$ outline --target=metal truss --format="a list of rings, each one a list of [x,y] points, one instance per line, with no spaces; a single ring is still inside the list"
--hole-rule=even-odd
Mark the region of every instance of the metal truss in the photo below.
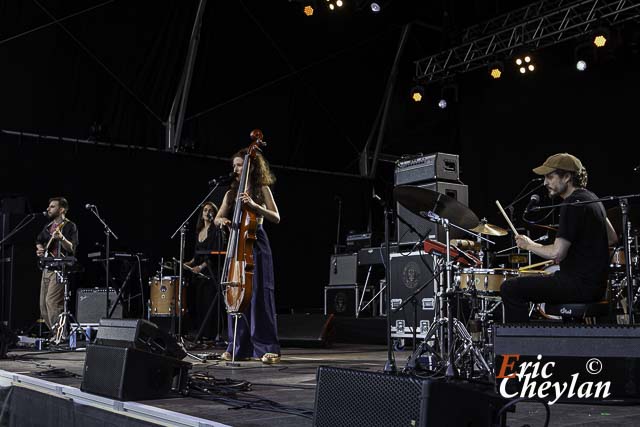
[[[640,0],[586,0],[579,1],[543,0],[497,17],[483,23],[467,28],[462,35],[462,44],[422,59],[415,61],[415,79],[423,83],[436,82],[468,71],[487,66],[492,62],[514,54],[520,48],[534,50],[553,45],[585,35],[600,25],[611,27],[640,17]]]

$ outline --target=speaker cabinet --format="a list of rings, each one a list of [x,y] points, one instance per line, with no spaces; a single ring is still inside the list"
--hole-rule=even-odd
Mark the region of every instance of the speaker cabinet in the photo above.
[[[157,354],[173,357],[177,359],[182,359],[187,356],[185,351],[177,342],[175,338],[162,330],[153,323],[140,319],[101,319],[98,330],[95,343],[100,345],[133,348]]]
[[[79,288],[76,293],[76,319],[78,323],[98,323],[100,319],[106,316],[107,305],[106,294],[106,289],[102,288]],[[108,296],[109,300],[109,309],[115,303],[117,294],[113,288],[110,288]],[[118,319],[123,317],[122,305],[118,303],[111,317]]]
[[[399,203],[397,203],[397,238],[399,243],[415,243],[421,241],[423,237],[428,238],[433,238],[441,242],[445,242],[445,233],[441,226],[426,220],[406,209]],[[420,187],[444,194],[456,200],[466,206],[468,206],[468,186],[463,184],[436,181],[416,185]],[[450,231],[450,238],[467,238],[467,235],[451,226]],[[408,223],[418,231],[419,235],[415,232],[405,223]]]
[[[357,283],[358,254],[356,253],[350,254],[332,255],[331,258],[329,274],[329,286],[338,285],[353,285]]]
[[[334,325],[333,323],[334,315],[308,314],[291,314],[289,315],[278,315],[277,319],[279,343],[283,346],[312,347],[327,347],[331,345],[334,337]]]
[[[321,366],[317,372],[317,384],[313,425],[317,427],[361,427],[411,426],[432,427],[455,426],[493,426],[497,419],[497,412],[507,401],[495,393],[490,385],[458,381],[434,380],[417,377]]]
[[[188,371],[192,364],[168,357],[143,351],[133,348],[96,345],[89,345],[87,350],[81,387],[82,391],[118,400],[145,400],[165,397],[172,391],[183,391],[186,386]]]
[[[566,388],[558,397],[555,388],[550,389],[547,400],[572,403],[603,402],[640,404],[640,327],[632,325],[531,325],[495,325],[494,343],[496,374],[496,383],[498,387],[504,387],[508,394],[519,397],[527,380],[529,384],[546,382],[564,384]],[[526,381],[518,377],[510,378],[505,377],[524,369],[523,375],[530,375]]]

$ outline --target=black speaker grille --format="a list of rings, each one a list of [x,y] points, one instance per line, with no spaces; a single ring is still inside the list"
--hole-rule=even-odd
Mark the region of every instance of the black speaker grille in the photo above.
[[[419,421],[422,384],[423,380],[413,377],[329,367],[320,367],[318,371],[318,385],[316,391],[316,406],[313,426],[324,427],[346,426],[344,427],[364,426],[370,427],[377,426],[417,426]]]

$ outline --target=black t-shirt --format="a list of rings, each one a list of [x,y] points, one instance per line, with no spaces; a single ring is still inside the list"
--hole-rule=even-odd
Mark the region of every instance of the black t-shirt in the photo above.
[[[64,224],[62,227],[61,232],[66,239],[72,243],[73,247],[73,251],[69,253],[59,244],[60,240],[53,240],[49,248],[49,252],[54,256],[73,256],[77,252],[78,240],[78,230],[76,224],[66,219]],[[53,222],[51,222],[44,226],[43,230],[39,233],[36,239],[36,242],[41,244],[46,247],[47,244],[51,238],[52,232],[56,228]],[[59,248],[61,250],[62,254],[57,253]]]
[[[207,231],[207,236],[204,241],[200,242],[196,233],[196,237],[194,251],[194,265],[199,265],[206,261],[211,262],[213,258],[210,253],[212,251],[219,251],[224,249],[222,247],[224,243],[221,238],[219,229],[212,224]]]
[[[608,239],[606,223],[606,212],[601,202],[596,202],[574,206],[562,206],[560,210],[559,229],[556,237],[564,239],[572,243],[566,256],[560,263],[560,277],[572,281],[577,279],[581,286],[602,288],[606,286],[608,270]],[[595,194],[585,189],[580,188],[575,190],[570,196],[565,199],[564,203],[593,200],[598,199]]]

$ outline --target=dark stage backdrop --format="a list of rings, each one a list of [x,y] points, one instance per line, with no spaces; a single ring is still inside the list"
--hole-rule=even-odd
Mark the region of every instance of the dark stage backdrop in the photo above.
[[[70,205],[69,218],[78,224],[80,258],[86,270],[76,286],[89,287],[104,284],[104,277],[95,264],[86,259],[87,253],[101,250],[105,242],[102,225],[84,206],[88,203],[97,205],[101,215],[120,239],[110,241],[112,250],[142,252],[149,259],[144,270],[153,275],[161,258],[179,257],[179,234],[171,241],[170,236],[210,190],[208,180],[230,171],[230,161],[200,159],[160,152],[156,153],[91,146],[55,143],[18,143],[12,138],[4,138],[0,147],[0,157],[3,162],[0,174],[4,195],[25,194],[34,212],[45,210],[50,196],[62,195],[68,198]],[[366,227],[370,188],[368,182],[358,178],[275,169],[278,180],[273,190],[282,218],[280,225],[266,223],[265,227],[270,238],[275,258],[278,307],[283,310],[290,308],[320,308],[322,304],[322,289],[329,279],[329,257],[336,239],[338,206],[336,198],[342,199],[342,238],[349,229],[361,230]],[[40,217],[13,239],[18,244],[17,258],[19,262],[15,285],[21,289],[31,289],[31,297],[26,296],[19,301],[21,308],[37,317],[38,276],[34,277],[35,257],[32,243],[47,219]],[[188,227],[186,257],[192,256],[196,215]],[[212,195],[212,200],[219,205],[226,189],[220,188]],[[60,164],[64,165],[65,173],[54,172]],[[118,268],[113,262],[111,268]]]
[[[552,153],[567,151],[579,156],[589,171],[591,189],[601,196],[640,193],[637,153],[637,101],[640,97],[637,24],[614,54],[580,74],[574,68],[573,42],[536,52],[537,72],[524,77],[506,71],[503,79],[491,82],[483,69],[458,78],[458,100],[442,111],[435,107],[441,88],[428,85],[425,104],[408,103],[406,93],[412,85],[413,60],[440,48],[413,33],[401,63],[382,151],[394,155],[441,152],[460,154],[462,182],[469,185],[469,205],[479,217],[506,228],[494,200],[508,204],[533,175],[531,170]],[[363,147],[379,107],[400,32],[399,25],[377,28],[355,48],[330,45],[323,37],[329,32],[332,41],[341,40],[348,21],[297,21],[291,11],[258,27],[238,2],[209,2],[188,106],[185,136],[194,141],[193,151],[225,158],[246,144],[250,129],[261,127],[269,144],[265,155],[275,165],[357,173],[358,151]],[[145,2],[116,2],[65,23],[71,32],[121,80],[123,86],[56,24],[0,44],[0,128],[162,148],[162,120],[166,118],[182,67],[196,2]],[[104,241],[101,225],[82,205],[93,202],[120,238],[113,248],[144,252],[150,259],[148,270],[152,273],[159,258],[178,256],[178,242],[168,238],[207,191],[207,180],[229,172],[229,160],[210,160],[186,155],[54,142],[41,142],[4,135],[0,137],[0,194],[26,194],[34,211],[44,210],[48,196],[65,195],[71,202],[70,217],[79,223],[82,256]],[[374,231],[383,232],[382,209],[371,201],[371,184],[358,178],[275,167],[278,182],[273,190],[283,216],[281,225],[266,225],[275,254],[278,307],[282,309],[322,306],[322,289],[329,277],[329,256],[336,238],[337,196],[343,201],[341,240],[348,230],[364,231],[371,215]],[[0,37],[9,37],[52,21],[33,2],[4,2]],[[389,200],[393,181],[392,166],[384,164],[373,184],[377,192]],[[19,286],[32,288],[35,296],[19,300],[37,316],[37,283],[24,272]],[[79,2],[48,2],[56,17],[66,16],[85,7]],[[262,30],[279,40],[296,42],[280,52]],[[32,240],[43,222],[24,230],[17,238]],[[33,252],[24,249],[25,269],[33,269]],[[272,7],[272,2],[250,1],[249,9]],[[496,238],[497,249],[509,246],[509,238]],[[104,125],[101,133],[90,130],[94,122]],[[520,218],[526,199],[517,206],[516,216]]]

